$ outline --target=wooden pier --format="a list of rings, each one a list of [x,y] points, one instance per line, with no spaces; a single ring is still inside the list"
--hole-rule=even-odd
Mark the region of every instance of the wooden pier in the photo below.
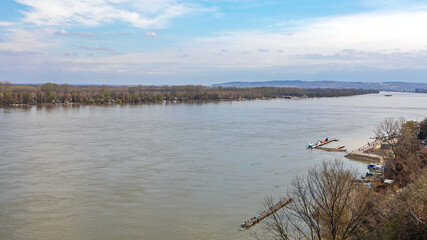
[[[344,148],[346,146],[337,146],[339,147],[331,148],[321,147],[317,147],[317,149],[320,149],[325,151],[336,152],[344,152],[348,151]]]
[[[328,139],[330,140],[326,141],[320,143],[313,146],[312,148],[319,148],[319,147],[334,141],[338,141],[338,139]]]
[[[334,141],[338,141],[338,139],[327,139],[329,140],[319,141],[315,144],[311,144],[306,148],[311,149],[318,149],[326,151],[335,152],[346,152],[347,150],[343,148],[346,146],[339,146],[334,148],[330,148],[322,147],[322,146],[332,142]]]
[[[293,200],[289,198],[285,198],[283,199],[275,205],[269,208],[260,214],[246,221],[241,225],[241,229],[239,230],[243,231],[243,229],[247,229],[258,223],[264,219],[265,218],[277,211],[281,208],[288,204]]]

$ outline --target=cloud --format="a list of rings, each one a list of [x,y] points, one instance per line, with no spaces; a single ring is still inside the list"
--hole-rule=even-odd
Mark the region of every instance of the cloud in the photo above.
[[[80,46],[77,48],[84,50],[88,50],[101,51],[114,52],[115,50],[109,48],[96,46]]]
[[[145,35],[147,37],[157,37],[159,36],[155,33],[157,32],[146,32]]]
[[[111,52],[110,53],[110,54],[115,55],[122,55],[127,53],[121,52],[113,51]]]
[[[59,30],[53,33],[56,35],[70,35],[70,33],[65,30]]]
[[[163,28],[173,19],[184,15],[188,13],[201,10],[196,5],[182,2],[177,0],[159,0],[153,1],[145,0],[141,1],[129,0],[36,0],[14,0],[19,3],[30,8],[22,12],[24,16],[23,22],[41,26],[61,26],[72,25],[97,26],[117,21],[126,22],[136,27],[145,29],[150,28]]]
[[[8,22],[0,21],[0,27],[6,27],[15,25],[16,24],[12,22]]]
[[[78,56],[79,54],[75,52],[65,52],[63,55],[67,57]]]
[[[85,37],[94,37],[97,35],[92,33],[86,32],[77,32],[73,34],[76,34],[74,35]]]
[[[104,34],[107,36],[118,35],[129,36],[132,34],[129,32],[111,32]]]
[[[388,8],[392,8],[397,9],[401,8],[416,7],[425,4],[425,0],[364,0],[359,2],[365,6],[376,8],[383,8],[381,9]]]
[[[70,36],[75,35],[73,36],[88,37],[94,37],[97,35],[92,33],[86,32],[67,32],[66,30],[60,29],[62,30],[55,31],[54,34],[57,35]]]
[[[405,69],[427,69],[427,32],[423,31],[423,23],[427,21],[427,11],[419,10],[415,11],[379,12],[315,19],[302,23],[298,26],[273,32],[257,30],[251,31],[234,31],[217,33],[215,37],[194,38],[189,40],[187,44],[179,47],[191,54],[184,56],[181,50],[169,50],[146,53],[125,54],[120,56],[114,56],[96,60],[106,65],[121,66],[121,71],[137,74],[143,67],[155,63],[164,66],[163,72],[183,71],[176,68],[167,68],[173,65],[185,65],[197,69],[208,67],[219,70],[236,69],[250,71],[266,69],[286,69],[277,71],[282,73],[292,71],[307,74],[349,69],[373,69],[382,70]],[[221,54],[223,49],[228,49],[227,54]],[[294,32],[292,36],[288,35],[289,31]],[[250,53],[243,56],[242,53]]]
[[[21,51],[5,50],[0,50],[0,55],[13,56],[30,56],[43,54],[42,52],[34,51]]]
[[[19,52],[44,52],[48,48],[55,45],[56,41],[52,39],[45,38],[53,33],[49,30],[43,30],[39,29],[29,30],[24,28],[14,27],[4,30],[4,35],[7,40],[8,41],[0,42],[0,50],[12,51]]]
[[[323,63],[337,63],[359,65],[372,65],[379,69],[426,69],[427,59],[427,50],[422,49],[408,52],[401,52],[397,49],[367,52],[365,51],[357,51],[353,49],[345,49],[337,53],[329,55],[325,54],[307,54],[299,56],[301,59],[310,60],[314,60],[314,62]]]
[[[277,76],[291,72],[298,74],[312,74],[360,69],[365,70],[410,70],[427,69],[427,33],[423,24],[427,21],[427,10],[422,8],[381,11],[374,11],[366,13],[311,19],[282,25],[274,29],[266,28],[259,30],[234,30],[211,33],[205,37],[189,37],[182,43],[183,38],[173,44],[176,49],[169,45],[167,49],[159,47],[154,51],[136,45],[133,38],[122,38],[128,42],[119,42],[120,47],[107,37],[110,33],[98,34],[96,46],[83,45],[95,43],[74,43],[75,39],[56,37],[52,39],[52,34],[67,36],[75,36],[90,37],[91,33],[79,32],[69,32],[64,29],[83,29],[87,26],[94,26],[112,23],[143,24],[148,29],[159,29],[155,26],[166,26],[173,18],[169,17],[159,20],[169,6],[187,7],[190,12],[194,6],[171,0],[148,1],[110,0],[51,1],[43,0],[36,1],[18,0],[37,6],[52,2],[51,8],[59,12],[42,14],[41,7],[29,8],[24,15],[24,25],[7,29],[4,36],[7,42],[0,42],[0,52],[2,64],[8,63],[11,68],[50,68],[40,64],[61,63],[61,69],[68,72],[124,73],[141,76],[149,72],[179,77],[179,74],[188,76],[195,72],[215,76],[217,72],[256,72],[261,76]],[[38,57],[27,57],[27,61],[34,61],[25,66],[15,56],[25,56],[33,54]],[[40,53],[58,51],[66,56],[59,59]],[[65,44],[73,44],[79,57],[72,52],[63,53]],[[141,31],[148,37],[157,37],[156,32]],[[154,8],[144,10],[144,5],[154,4]],[[113,48],[136,52],[125,54]],[[90,10],[81,7],[95,5],[100,4]],[[70,5],[71,10],[62,7],[63,3]],[[114,32],[110,34],[128,35],[126,33]],[[36,24],[47,27],[36,27],[29,24]],[[142,17],[148,21],[144,23],[140,21]],[[131,2],[129,6],[123,7],[126,2]],[[135,38],[140,35],[135,30]],[[83,9],[79,13],[75,8]],[[123,16],[117,13],[123,10]],[[125,48],[120,46],[130,44]]]
[[[427,50],[427,32],[423,30],[427,21],[427,9],[420,8],[416,10],[382,11],[331,17],[311,19],[300,23],[296,26],[286,27],[280,30],[271,31],[263,30],[237,31],[225,31],[217,33],[212,37],[201,37],[188,41],[187,48],[193,50],[191,57],[197,62],[222,68],[234,67],[255,68],[282,66],[310,66],[314,64],[326,68],[339,65],[343,67],[358,66],[368,66],[380,69],[387,68],[400,68],[414,69],[422,67],[427,57],[422,51]],[[228,56],[214,55],[210,52],[219,52],[223,49],[229,50]],[[250,52],[251,54],[245,57],[237,56],[240,52]],[[405,60],[403,65],[399,66],[399,57]],[[399,51],[391,51],[389,50],[399,49]],[[386,50],[391,52],[381,52]]]
[[[124,54],[123,52],[119,52],[113,49],[105,47],[95,46],[86,46],[82,45],[77,48],[81,50],[96,51],[103,51],[111,54],[112,55],[119,55]]]

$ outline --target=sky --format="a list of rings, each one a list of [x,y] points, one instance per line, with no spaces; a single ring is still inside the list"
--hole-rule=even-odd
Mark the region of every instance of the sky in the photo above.
[[[154,85],[211,84],[236,81],[301,80],[370,81],[375,82],[384,81],[427,82],[427,1],[411,0],[215,0],[0,0],[0,81],[8,81],[12,83],[43,83],[47,82],[77,84]]]

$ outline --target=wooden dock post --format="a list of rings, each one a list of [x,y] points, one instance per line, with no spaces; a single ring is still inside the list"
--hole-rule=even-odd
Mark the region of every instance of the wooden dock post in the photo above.
[[[275,205],[269,208],[257,216],[250,219],[246,221],[241,225],[241,229],[239,230],[247,229],[258,223],[264,219],[265,218],[277,211],[281,208],[288,204],[293,200],[289,198],[285,198],[283,199]]]

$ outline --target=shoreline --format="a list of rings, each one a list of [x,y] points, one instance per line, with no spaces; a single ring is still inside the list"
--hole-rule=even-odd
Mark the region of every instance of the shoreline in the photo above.
[[[383,161],[383,157],[380,156],[375,154],[369,154],[357,153],[351,152],[344,156],[345,157],[351,160],[368,161],[366,162],[374,161],[381,162]]]
[[[49,104],[66,103],[93,104],[151,103],[174,102],[199,102],[222,101],[238,101],[260,99],[274,99],[278,98],[289,99],[350,96],[372,94],[379,94],[378,90],[370,89],[366,90],[362,89],[308,89],[269,87],[247,88],[234,88],[220,87],[216,88],[197,85],[171,86],[138,86],[130,87],[108,86],[71,86],[67,84],[62,85],[49,83],[36,86],[14,85],[0,82],[0,105],[6,106],[13,104],[38,104],[42,103]]]
[[[382,144],[380,139],[376,139],[373,141],[369,142],[361,147],[357,149],[356,149],[349,153],[345,155],[345,157],[352,160],[371,161],[383,162],[384,160],[383,156],[376,154],[375,154],[368,152],[370,150],[376,148],[378,144]]]
[[[98,102],[94,101],[88,102],[57,102],[53,103],[47,102],[41,102],[8,104],[0,104],[0,108],[30,107],[33,106],[67,106],[71,105],[82,106],[101,106],[124,105],[134,105],[157,104],[161,105],[164,104],[201,104],[208,103],[231,102],[251,101],[262,100],[303,100],[307,99],[328,98],[360,96],[360,95],[377,94],[375,93],[368,93],[364,94],[347,95],[339,96],[317,96],[313,97],[301,96],[303,97],[297,96],[290,99],[282,96],[272,97],[246,98],[239,97],[233,98],[216,99],[202,100],[198,99],[184,100],[176,99],[178,100],[165,100],[155,101],[129,102],[123,102],[114,100],[112,101]]]

